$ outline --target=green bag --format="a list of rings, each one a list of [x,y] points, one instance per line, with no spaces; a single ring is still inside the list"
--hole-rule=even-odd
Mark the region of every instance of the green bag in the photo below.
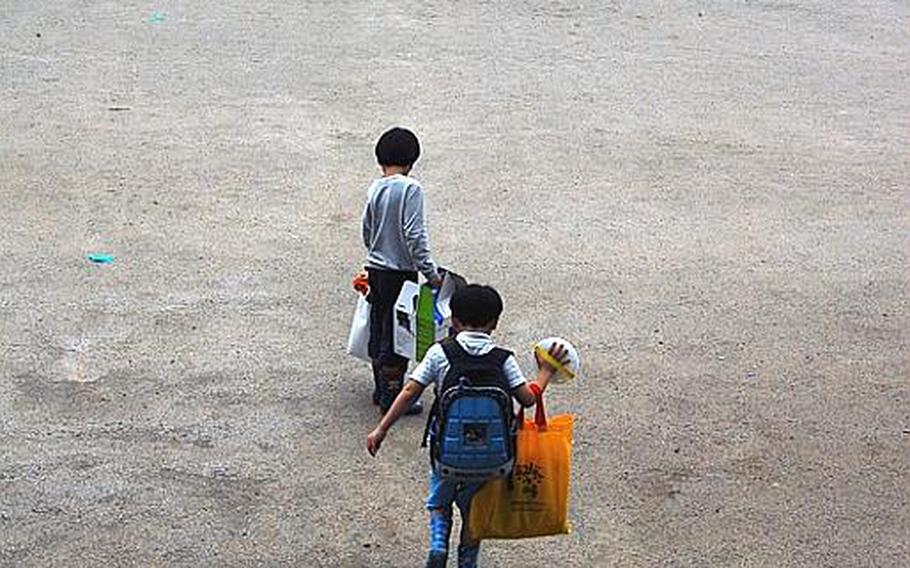
[[[437,322],[435,306],[435,291],[427,283],[419,287],[421,288],[418,295],[417,313],[416,350],[415,351],[416,361],[421,361],[432,344],[437,341],[438,325],[445,322]]]

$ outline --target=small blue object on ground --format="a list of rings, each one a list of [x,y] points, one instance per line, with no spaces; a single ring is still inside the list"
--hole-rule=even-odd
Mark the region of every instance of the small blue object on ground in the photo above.
[[[112,264],[116,258],[113,255],[104,253],[89,253],[85,255],[88,261],[99,264]]]
[[[151,13],[147,21],[152,24],[159,24],[164,22],[165,18],[165,14],[160,11],[155,11]]]

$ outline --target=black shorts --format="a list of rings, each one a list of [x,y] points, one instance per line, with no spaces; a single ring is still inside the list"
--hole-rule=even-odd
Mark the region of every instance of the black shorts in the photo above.
[[[417,282],[417,273],[367,268],[370,289],[368,300],[371,304],[369,354],[373,360],[383,365],[401,367],[407,367],[408,359],[395,354],[393,334],[394,330],[394,306],[405,281]]]

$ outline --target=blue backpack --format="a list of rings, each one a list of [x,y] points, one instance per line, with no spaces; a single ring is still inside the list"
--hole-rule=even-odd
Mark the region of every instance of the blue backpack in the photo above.
[[[429,413],[423,446],[429,436],[431,466],[441,477],[465,481],[478,481],[510,475],[514,463],[516,423],[508,381],[502,367],[511,353],[498,347],[485,354],[477,356],[469,354],[453,338],[446,338],[440,344],[448,360],[450,368],[436,392],[436,398]]]

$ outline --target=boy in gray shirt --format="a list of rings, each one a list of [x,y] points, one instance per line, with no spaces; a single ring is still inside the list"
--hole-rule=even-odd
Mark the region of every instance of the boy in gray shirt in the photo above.
[[[422,273],[432,286],[440,286],[441,280],[438,269],[430,254],[428,233],[424,219],[424,192],[420,183],[408,174],[421,153],[418,139],[411,131],[401,128],[394,128],[382,134],[376,145],[375,153],[383,175],[371,184],[362,219],[362,234],[367,253],[365,267],[368,273],[369,291],[368,300],[371,305],[369,354],[372,360],[374,383],[373,400],[385,414],[401,390],[409,359],[396,355],[393,343],[393,315],[394,305],[405,281],[417,281],[417,272]],[[409,413],[418,414],[422,408],[419,402],[410,408]]]

